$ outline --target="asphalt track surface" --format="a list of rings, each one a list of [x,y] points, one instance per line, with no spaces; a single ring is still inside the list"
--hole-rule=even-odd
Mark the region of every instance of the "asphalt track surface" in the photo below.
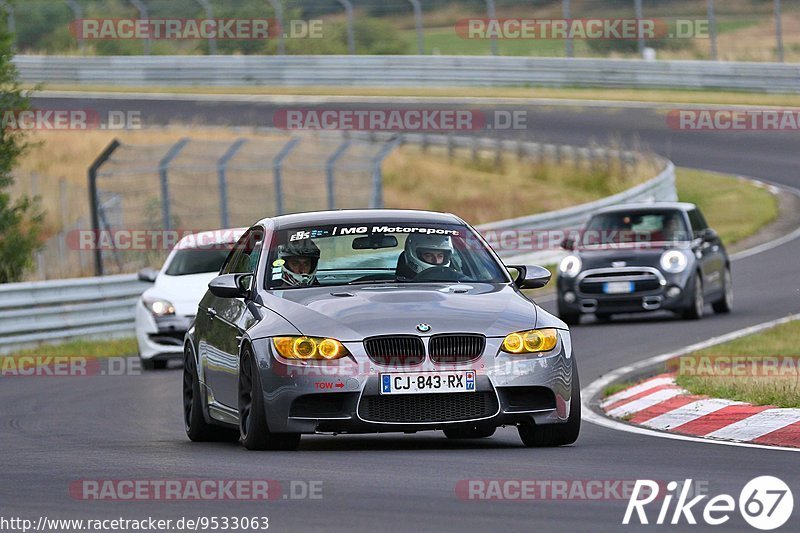
[[[609,531],[646,529],[641,526],[621,526],[627,501],[462,501],[454,491],[459,479],[622,480],[645,478],[664,481],[692,479],[706,484],[711,495],[726,493],[737,497],[746,482],[762,474],[782,477],[800,501],[800,473],[794,453],[670,440],[621,432],[585,423],[576,446],[553,449],[525,449],[512,428],[501,429],[490,439],[460,442],[447,441],[439,431],[413,435],[305,436],[297,453],[253,453],[235,444],[190,444],[182,428],[179,370],[171,370],[134,376],[67,378],[6,378],[0,389],[0,448],[5,458],[0,479],[0,516],[67,518],[242,516],[269,516],[272,531],[386,531]],[[578,144],[616,139],[628,145],[636,142],[670,158],[678,165],[742,174],[800,188],[797,133],[687,133],[668,130],[662,112],[645,109],[608,109],[528,105],[531,130],[510,133],[544,141]],[[709,316],[697,323],[665,316],[627,318],[608,324],[585,324],[572,329],[583,384],[617,367],[748,326],[800,311],[800,239],[733,263],[737,309],[729,316]],[[179,502],[89,502],[71,498],[68,484],[79,479],[190,479],[322,480],[323,499],[310,500]],[[265,125],[275,108],[274,104],[81,100],[36,99],[37,106],[143,110],[144,124],[187,121],[215,124]],[[724,531],[753,531],[736,511]],[[684,519],[678,526],[660,526],[667,530],[706,530],[710,526],[688,526]],[[800,514],[798,505],[784,530],[797,530]],[[659,507],[650,506],[648,516],[654,521]]]

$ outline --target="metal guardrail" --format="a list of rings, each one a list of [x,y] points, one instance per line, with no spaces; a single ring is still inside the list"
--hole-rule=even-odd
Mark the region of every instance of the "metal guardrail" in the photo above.
[[[13,350],[43,342],[63,341],[83,337],[132,335],[134,330],[134,306],[139,296],[150,284],[139,281],[135,275],[119,275],[96,278],[84,278],[37,282],[14,283],[0,285],[0,356]]]
[[[133,335],[134,329],[134,306],[140,295],[150,284],[138,281],[134,274],[0,285],[0,356],[13,350],[45,342],[52,342],[84,337]],[[596,201],[556,211],[480,225],[477,229],[483,233],[493,231],[551,229],[570,229],[580,226],[594,210],[608,205],[637,201],[671,201],[677,198],[675,187],[675,167],[670,161],[663,159],[664,168],[655,178],[616,195]],[[525,155],[538,154],[546,157],[561,154],[581,154],[585,159],[615,157],[630,161],[638,156],[635,152],[610,150],[601,148],[594,149],[525,142],[483,139],[476,143],[475,137],[462,137],[420,134],[406,134],[401,137],[404,143],[422,144],[488,150],[512,151]],[[524,255],[499,253],[508,263],[537,262],[544,264],[553,261],[554,251],[548,250]]]
[[[467,86],[497,87],[502,86],[674,88],[688,89],[743,90],[762,92],[800,93],[800,64],[699,61],[651,61],[627,59],[500,57],[488,56],[148,56],[99,56],[91,57],[18,55],[13,59],[22,80],[29,83],[135,86],[358,86],[385,87],[419,86],[428,87]]]

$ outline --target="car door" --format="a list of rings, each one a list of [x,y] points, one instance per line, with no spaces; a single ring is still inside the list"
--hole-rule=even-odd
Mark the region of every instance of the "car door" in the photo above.
[[[220,298],[212,295],[208,300],[207,312],[209,316],[208,354],[206,372],[206,384],[212,391],[217,402],[233,409],[238,408],[238,390],[239,346],[241,337],[248,326],[253,322],[254,318],[247,305],[246,298]],[[255,274],[262,247],[264,233],[262,228],[256,227],[248,231],[235,245],[233,254],[222,270],[222,274]]]
[[[705,295],[717,293],[722,287],[725,264],[725,257],[721,241],[715,232],[711,231],[701,212],[695,208],[688,212],[689,219],[695,241],[695,251],[701,266]]]

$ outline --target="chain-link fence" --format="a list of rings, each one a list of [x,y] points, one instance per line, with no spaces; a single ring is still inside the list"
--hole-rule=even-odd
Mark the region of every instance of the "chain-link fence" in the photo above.
[[[84,233],[71,237],[79,245],[92,244],[96,274],[127,272],[160,262],[169,250],[169,237],[213,229],[247,226],[262,218],[287,213],[326,209],[382,206],[381,163],[396,142],[393,138],[368,140],[314,134],[295,136],[275,135],[253,138],[242,137],[231,141],[198,140],[187,137],[168,145],[134,145],[113,143],[98,162],[96,171],[90,173],[90,188],[93,199],[91,232],[94,236]]]

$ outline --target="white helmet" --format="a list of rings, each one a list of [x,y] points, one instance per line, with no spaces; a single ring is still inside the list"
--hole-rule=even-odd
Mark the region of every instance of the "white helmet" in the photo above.
[[[284,262],[281,264],[282,272],[282,280],[287,284],[293,286],[310,286],[315,280],[318,263],[320,256],[320,251],[314,242],[309,239],[303,239],[278,246],[278,258]],[[311,267],[309,273],[305,274],[295,273],[287,268],[287,261],[291,258],[296,257],[307,258],[311,260]]]
[[[405,247],[406,265],[417,274],[432,267],[437,266],[449,267],[453,251],[453,245],[450,237],[442,235],[426,235],[412,234],[406,239]],[[422,259],[422,254],[426,252],[439,253],[444,253],[444,261],[440,264],[428,262]]]

